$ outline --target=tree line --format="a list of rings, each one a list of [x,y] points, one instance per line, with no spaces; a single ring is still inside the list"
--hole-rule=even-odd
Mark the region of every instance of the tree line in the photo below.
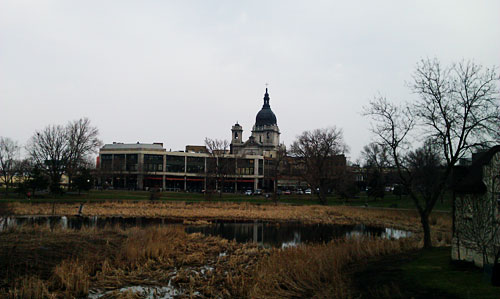
[[[371,195],[375,197],[383,196],[389,168],[392,182],[398,182],[399,194],[405,193],[411,198],[419,214],[424,235],[424,247],[432,247],[429,217],[436,204],[450,189],[450,182],[453,169],[461,160],[500,142],[500,110],[498,86],[500,79],[495,69],[484,67],[472,61],[461,61],[444,66],[436,59],[423,59],[416,65],[409,88],[417,99],[400,104],[393,102],[382,96],[377,96],[365,106],[362,114],[371,119],[373,141],[368,143],[361,153],[368,176]],[[277,162],[285,164],[292,158],[294,167],[299,170],[300,176],[316,191],[320,204],[327,204],[326,192],[333,188],[339,195],[348,194],[353,181],[351,173],[337,164],[335,158],[348,152],[341,129],[334,127],[302,132],[292,143],[289,150],[281,150]],[[277,181],[280,176],[281,165],[275,165],[273,176]],[[455,214],[455,203],[452,199],[453,225],[453,235],[456,231]]]
[[[429,217],[436,204],[449,190],[452,171],[462,158],[500,142],[500,111],[498,85],[500,79],[495,69],[484,67],[472,61],[461,61],[444,66],[436,59],[424,59],[416,64],[409,87],[416,99],[400,104],[378,95],[364,107],[363,114],[371,119],[373,138],[364,148],[362,154],[366,168],[370,169],[373,186],[385,186],[381,174],[390,167],[396,180],[412,200],[419,214],[424,235],[424,247],[432,247]],[[31,173],[30,181],[35,183],[38,173],[48,179],[51,192],[60,192],[60,182],[63,174],[67,175],[71,184],[88,162],[88,157],[102,144],[98,137],[98,130],[90,124],[89,119],[81,119],[62,126],[51,125],[33,135],[26,148],[30,158],[22,163],[14,162],[20,148],[17,143],[7,138],[0,139],[0,166],[7,193],[15,173]],[[349,152],[341,128],[332,127],[302,132],[286,151],[283,144],[274,159],[272,175],[277,183],[283,165],[292,162],[302,177],[317,193],[320,203],[327,204],[327,190],[334,189],[340,194],[347,194],[352,181],[351,174],[334,158]],[[215,158],[226,153],[228,142],[224,141],[207,139],[206,144],[210,154]],[[224,180],[224,165],[212,165],[214,182]],[[24,163],[31,171],[27,172],[16,170]],[[452,202],[453,216],[456,203]],[[453,218],[453,232],[456,225]]]
[[[88,118],[83,118],[68,122],[65,126],[59,125],[48,125],[44,129],[35,131],[25,147],[27,157],[23,159],[20,158],[21,147],[19,143],[7,137],[0,137],[0,172],[7,196],[16,184],[20,192],[30,192],[34,193],[38,190],[49,188],[51,193],[58,194],[62,192],[61,182],[64,174],[68,179],[68,189],[89,190],[93,182],[90,172],[94,164],[92,157],[102,145],[102,141],[98,138],[99,132],[97,128],[93,126]]]

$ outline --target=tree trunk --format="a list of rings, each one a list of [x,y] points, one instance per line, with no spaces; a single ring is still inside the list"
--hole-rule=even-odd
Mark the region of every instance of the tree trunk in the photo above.
[[[320,203],[320,204],[325,205],[327,204],[326,196],[324,192],[324,188],[322,187],[320,187],[318,194],[319,199]]]
[[[456,194],[454,190],[452,193],[452,239],[454,238],[456,239],[457,251],[457,259],[460,260],[461,260],[460,248],[460,237],[456,228]]]
[[[429,214],[422,212],[421,214],[420,212],[421,223],[423,228],[424,236],[424,248],[432,248],[431,231],[429,221]]]

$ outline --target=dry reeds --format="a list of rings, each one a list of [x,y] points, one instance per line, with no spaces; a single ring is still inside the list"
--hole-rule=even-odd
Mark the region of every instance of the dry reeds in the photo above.
[[[85,212],[87,215],[104,216],[145,217],[161,217],[189,221],[209,221],[214,219],[242,221],[258,220],[267,221],[296,221],[308,224],[322,223],[327,224],[355,224],[362,223],[368,225],[397,228],[418,232],[422,229],[417,211],[339,206],[326,206],[258,205],[247,203],[217,202],[204,202],[188,204],[181,202],[162,202],[156,203],[123,201],[125,202],[106,202],[86,204]],[[52,213],[53,204],[31,204],[11,203],[9,207],[16,215],[48,215]],[[451,215],[447,213],[436,213],[432,214],[431,225],[433,230],[450,231],[451,227]],[[78,206],[70,204],[55,204],[55,211],[56,215],[72,215],[76,213]]]
[[[175,245],[185,234],[182,228],[174,227],[159,227],[143,229],[135,227],[127,230],[127,238],[121,252],[121,259],[126,262],[129,266],[133,266],[151,260],[161,261],[163,263],[170,264],[169,258],[172,254]]]
[[[401,240],[395,241],[371,239],[353,239],[342,241],[336,241],[326,244],[301,246],[284,250],[276,250],[267,258],[260,263],[255,273],[255,283],[249,296],[253,298],[349,298],[353,295],[346,269],[348,265],[373,257],[389,254],[393,254],[410,250],[416,248],[416,243],[411,240]]]
[[[16,261],[5,265],[4,269],[10,269],[8,273],[2,273],[3,285],[0,290],[0,297],[21,298],[62,298],[87,296],[89,292],[105,294],[109,297],[124,297],[115,291],[128,286],[163,286],[170,285],[187,296],[198,294],[209,297],[240,297],[245,295],[253,267],[268,250],[258,248],[253,244],[241,244],[215,237],[207,237],[201,234],[186,234],[182,226],[174,227],[156,227],[121,229],[117,228],[89,229],[82,231],[55,229],[51,230],[44,227],[20,227],[0,234],[0,260],[7,261],[7,256],[14,256]],[[131,299],[136,295],[128,294]]]
[[[89,268],[85,263],[80,263],[78,259],[74,260],[65,260],[55,267],[52,281],[54,290],[55,289],[63,291],[66,295],[79,296],[84,296],[88,294],[89,289],[90,285]]]
[[[50,293],[47,286],[45,281],[36,276],[24,276],[16,280],[12,287],[3,294],[7,298],[17,299],[18,298],[56,298],[56,296]],[[0,295],[2,294],[0,291]]]
[[[237,297],[277,298],[282,297],[332,297],[347,298],[351,296],[350,282],[346,273],[349,265],[371,257],[402,252],[415,248],[416,242],[412,240],[349,240],[320,245],[308,245],[290,249],[269,251],[250,244],[239,244],[215,237],[206,237],[200,234],[186,234],[181,227],[155,227],[122,229],[118,227],[94,228],[84,228],[78,231],[40,226],[10,229],[0,233],[0,255],[14,258],[3,266],[9,269],[9,279],[2,277],[9,287],[0,291],[0,296],[15,298],[24,297],[72,297],[85,296],[91,290],[111,290],[108,296],[114,296],[112,291],[125,286],[138,285],[164,286],[170,283],[187,297],[193,295],[224,298]],[[172,202],[151,204],[147,202],[89,203],[85,210],[88,214],[102,216],[140,216],[165,217],[183,220],[187,223],[204,223],[215,219],[238,220],[297,221],[305,223],[350,224],[363,223],[367,225],[398,228],[419,232],[420,224],[417,213],[410,211],[340,207],[273,205],[261,206],[244,203],[240,204],[215,202],[190,204]],[[443,243],[449,242],[450,218],[449,214],[434,214],[432,220],[433,236]],[[15,203],[10,207],[18,214],[51,214],[52,204],[23,205]],[[59,204],[54,208],[58,215],[71,215],[76,209],[73,205]],[[386,288],[378,291],[381,295],[390,290]]]

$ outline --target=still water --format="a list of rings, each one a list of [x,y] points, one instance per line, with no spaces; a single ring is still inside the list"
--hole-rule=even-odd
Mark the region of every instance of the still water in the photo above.
[[[302,243],[321,243],[342,237],[352,238],[366,236],[397,239],[410,236],[410,232],[395,229],[366,226],[362,224],[354,225],[307,225],[299,223],[241,222],[214,221],[209,225],[183,225],[171,219],[165,218],[130,217],[99,217],[95,216],[87,217],[65,216],[20,216],[16,217],[0,217],[0,232],[12,227],[24,225],[38,225],[53,228],[60,227],[64,228],[79,229],[83,227],[96,227],[100,228],[117,225],[125,228],[135,226],[144,227],[148,226],[169,225],[183,227],[187,233],[201,233],[205,235],[218,236],[230,240],[235,240],[239,242],[254,242],[266,247],[282,247],[295,246]]]

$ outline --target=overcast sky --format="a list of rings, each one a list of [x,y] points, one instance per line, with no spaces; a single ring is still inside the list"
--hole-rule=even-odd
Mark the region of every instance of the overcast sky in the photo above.
[[[231,125],[237,121],[242,125],[247,139],[263,102],[265,83],[269,83],[270,104],[277,117],[282,141],[288,146],[301,131],[334,126],[342,128],[353,161],[371,138],[369,120],[361,115],[362,107],[378,93],[395,100],[411,100],[413,96],[406,87],[416,63],[422,58],[435,57],[446,63],[466,58],[487,66],[498,65],[500,56],[500,1],[289,1],[104,1],[45,1],[1,0],[0,5],[0,136],[10,137],[24,145],[34,132],[50,124],[63,124],[82,117],[89,117],[105,143],[163,142],[167,150],[183,150],[186,144],[202,144],[205,137],[231,140]]]

